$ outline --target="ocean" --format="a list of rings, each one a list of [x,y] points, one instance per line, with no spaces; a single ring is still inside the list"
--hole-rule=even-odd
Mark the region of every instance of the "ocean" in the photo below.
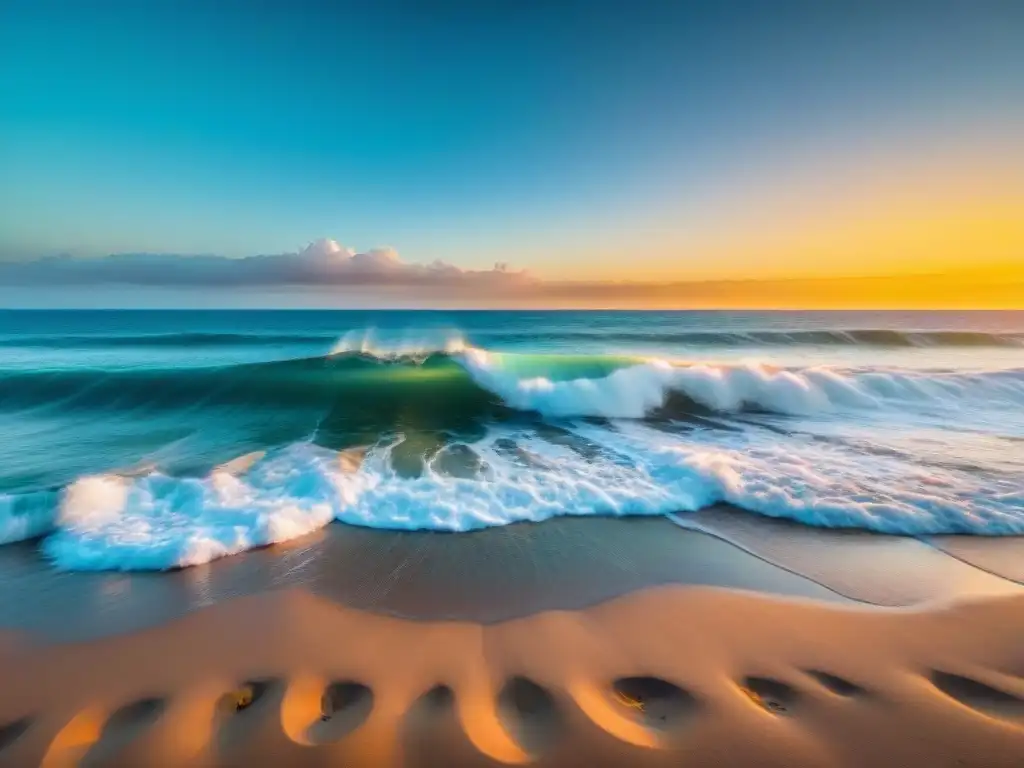
[[[0,543],[39,538],[41,553],[63,570],[156,570],[193,565],[310,533],[335,522],[371,528],[460,532],[561,516],[683,515],[718,503],[815,527],[852,528],[912,536],[953,533],[999,536],[1024,534],[1024,312],[226,311],[0,311]]]

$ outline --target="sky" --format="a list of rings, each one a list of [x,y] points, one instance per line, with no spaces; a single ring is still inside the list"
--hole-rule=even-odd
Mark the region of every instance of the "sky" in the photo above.
[[[370,3],[246,0],[6,0],[0,4],[0,306],[1024,306],[1024,2],[891,1],[679,1],[381,0]]]

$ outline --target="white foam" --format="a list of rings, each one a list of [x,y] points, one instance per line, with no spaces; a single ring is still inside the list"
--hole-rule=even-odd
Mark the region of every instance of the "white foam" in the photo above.
[[[388,529],[464,531],[524,520],[540,521],[560,514],[654,514],[701,505],[699,484],[664,487],[640,475],[609,475],[610,467],[596,466],[563,449],[545,450],[546,469],[524,468],[502,460],[491,439],[476,447],[489,466],[483,477],[451,477],[429,465],[420,478],[400,477],[390,466],[391,445],[371,450],[356,473],[340,467],[336,454],[304,444],[258,462],[243,478],[215,472],[205,478],[177,479],[157,474],[132,480],[107,477],[81,479],[65,493],[57,531],[44,542],[44,551],[62,568],[83,570],[106,569],[157,569],[192,565],[258,546],[294,538],[322,526],[333,519],[356,525]]]
[[[266,455],[239,476],[216,470],[204,478],[173,478],[158,474],[132,479],[104,477],[83,479],[69,488],[63,499],[57,531],[44,542],[44,550],[60,567],[71,569],[154,569],[192,565],[254,547],[295,538],[334,521],[385,529],[463,531],[524,521],[539,521],[561,515],[653,515],[692,511],[725,501],[757,513],[825,527],[856,527],[889,533],[919,535],[952,532],[999,535],[1024,534],[1024,486],[1021,475],[967,473],[938,466],[917,466],[898,454],[867,454],[799,435],[784,436],[749,424],[741,430],[698,429],[684,434],[666,434],[627,420],[613,429],[580,423],[556,442],[529,430],[496,430],[469,447],[481,461],[480,471],[453,476],[444,472],[446,450],[433,457],[419,477],[403,477],[391,467],[392,444],[373,447],[357,469],[331,451],[304,444]]]
[[[396,337],[382,337],[371,328],[360,331],[349,331],[336,341],[329,353],[330,356],[356,353],[372,356],[382,360],[423,359],[434,353],[454,355],[468,348],[461,334],[450,331],[438,331],[434,333],[419,332],[402,334]]]
[[[1024,371],[1005,371],[970,373],[840,369],[825,367],[786,369],[755,362],[732,364],[672,364],[658,359],[622,368],[602,378],[582,378],[560,381],[545,377],[522,378],[503,364],[503,356],[468,347],[458,358],[479,385],[493,392],[514,408],[537,411],[548,416],[601,416],[609,418],[638,418],[663,405],[672,391],[682,393],[700,405],[719,412],[735,412],[751,407],[787,415],[812,415],[854,409],[888,409],[900,411],[909,407],[952,407],[1019,408],[1024,406]]]
[[[799,434],[784,436],[776,432],[749,426],[742,431],[697,430],[687,439],[661,434],[638,425],[623,424],[615,439],[616,450],[638,461],[651,475],[668,484],[681,474],[691,473],[701,480],[708,504],[721,501],[767,516],[787,518],[817,527],[852,527],[900,535],[924,535],[941,531],[989,535],[1014,535],[1024,533],[1024,485],[1020,474],[971,472],[940,465],[921,465],[896,452],[867,453]],[[583,425],[577,430],[585,435],[600,434]]]
[[[618,369],[605,377],[595,379],[581,378],[564,381],[554,381],[545,377],[520,378],[513,372],[504,370],[500,356],[473,348],[465,350],[460,359],[477,384],[495,393],[509,406],[523,410],[535,410],[551,416],[578,416],[591,415],[615,418],[639,418],[649,411],[661,405],[677,373],[670,364],[660,361]]]
[[[174,478],[156,472],[134,480],[110,476],[83,478],[70,485],[62,499],[56,531],[44,541],[43,550],[60,567],[79,570],[151,570],[194,565],[253,548],[296,538],[326,525],[333,517],[333,488],[325,479],[317,458],[296,447],[286,458],[278,457],[255,464],[244,480],[219,470],[203,478]]]

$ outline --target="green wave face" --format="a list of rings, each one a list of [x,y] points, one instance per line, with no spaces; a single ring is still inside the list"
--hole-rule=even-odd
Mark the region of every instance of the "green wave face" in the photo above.
[[[36,470],[22,473],[17,465],[0,469],[0,491],[62,484],[80,474],[138,465],[150,459],[172,472],[201,472],[240,453],[307,440],[334,449],[373,444],[399,432],[407,435],[408,471],[413,473],[433,447],[455,438],[470,438],[483,434],[489,423],[536,419],[534,415],[507,408],[499,397],[476,384],[456,357],[437,353],[422,359],[382,360],[362,353],[210,368],[118,370],[78,369],[11,373],[0,380],[0,429],[6,422],[23,424],[27,415],[42,424],[60,423],[62,428],[47,439],[35,440],[35,453],[24,462]],[[507,373],[525,379],[541,376],[554,380],[602,377],[632,361],[626,357],[494,354]],[[40,474],[39,465],[51,467]]]

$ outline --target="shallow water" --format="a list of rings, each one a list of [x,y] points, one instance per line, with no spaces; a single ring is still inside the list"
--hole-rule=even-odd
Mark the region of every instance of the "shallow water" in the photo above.
[[[306,534],[337,520],[364,527],[463,531],[564,515],[653,515],[693,511],[724,501],[748,511],[822,527],[845,527],[912,535],[955,533],[1007,535],[1024,533],[1024,313],[506,312],[6,312],[0,319],[0,541],[43,536],[42,551],[61,569],[155,569],[190,565]]]
[[[844,604],[857,604],[812,581],[772,565],[713,537],[679,528],[664,519],[559,518],[540,525],[516,524],[456,535],[428,532],[402,532],[334,525],[297,540],[196,567],[165,573],[72,573],[55,571],[41,562],[28,544],[13,544],[0,550],[0,626],[59,642],[78,641],[155,626],[217,603],[274,589],[299,588],[351,608],[427,621],[452,620],[491,623],[529,615],[545,610],[576,610],[641,589],[666,584],[717,586]]]

